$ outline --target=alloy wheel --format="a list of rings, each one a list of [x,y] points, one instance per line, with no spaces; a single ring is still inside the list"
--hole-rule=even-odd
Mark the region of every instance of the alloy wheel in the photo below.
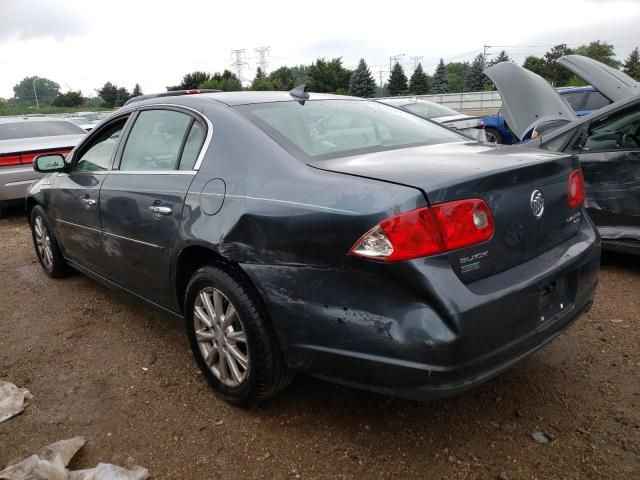
[[[245,329],[235,307],[225,295],[217,289],[212,287],[206,287],[201,290],[195,298],[193,320],[196,337],[200,351],[205,362],[210,370],[220,382],[229,387],[237,387],[243,383],[247,377],[250,368],[248,347]]]
[[[34,224],[35,239],[39,257],[48,271],[52,269],[53,263],[53,255],[50,236],[47,228],[42,217],[38,215],[35,219]]]

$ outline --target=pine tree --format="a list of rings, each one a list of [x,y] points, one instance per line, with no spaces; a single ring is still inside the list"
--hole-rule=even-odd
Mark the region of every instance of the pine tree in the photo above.
[[[625,61],[623,65],[623,72],[630,76],[636,80],[640,80],[640,52],[637,46],[629,55]]]
[[[137,83],[136,83],[132,92],[131,97],[134,97],[142,95],[143,93],[139,84]]]
[[[398,62],[392,68],[391,72],[387,86],[390,96],[395,96],[408,92],[408,81],[406,76],[402,67]]]
[[[472,62],[467,76],[465,80],[465,91],[475,92],[484,90],[486,82],[486,79],[484,73],[485,60],[483,54],[479,54]]]
[[[504,49],[497,55],[497,56],[490,61],[488,62],[488,66],[491,66],[500,63],[508,61],[511,61],[511,59]]]
[[[433,76],[431,92],[435,94],[441,94],[448,93],[449,89],[448,78],[445,65],[443,59],[440,59],[440,61]]]
[[[266,76],[262,69],[258,66],[256,70],[256,72],[255,79],[258,80],[264,79]]]
[[[424,71],[421,64],[419,62],[411,77],[410,82],[410,92],[416,95],[420,95],[429,93],[430,88],[429,83],[429,77]]]
[[[373,97],[376,90],[376,84],[369,69],[364,59],[360,59],[358,66],[353,72],[350,79],[348,93],[353,96],[362,97]]]

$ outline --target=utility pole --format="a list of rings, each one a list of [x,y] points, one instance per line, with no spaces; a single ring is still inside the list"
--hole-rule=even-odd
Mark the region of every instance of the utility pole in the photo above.
[[[400,59],[406,55],[404,54],[397,54],[399,55],[390,56],[389,71],[390,73],[392,69],[394,64],[399,62]]]
[[[233,62],[232,60],[231,66],[235,69],[236,75],[242,84],[243,78],[242,74],[244,67],[248,64],[243,59],[245,49],[239,49],[231,51]]]
[[[371,67],[372,69],[377,68],[377,70],[372,70],[373,74],[377,73],[379,76],[379,88],[382,89],[383,87],[383,73],[387,70],[384,70],[382,65],[372,65]]]
[[[420,63],[422,62],[423,58],[423,56],[411,56],[410,58],[412,59],[413,63],[413,69],[415,72],[415,70]]]
[[[493,47],[489,45],[484,44],[486,45],[483,45],[483,62],[486,66],[487,61],[486,60],[488,55],[487,51],[490,47],[491,48]]]
[[[36,102],[37,108],[39,111],[39,104],[36,87],[35,82],[35,76],[32,80],[33,89]]]
[[[266,70],[268,63],[265,56],[267,56],[270,49],[270,47],[268,46],[262,46],[264,47],[260,47],[254,48],[254,50],[258,55],[258,59],[257,64],[259,68],[261,68],[262,72],[266,74]]]

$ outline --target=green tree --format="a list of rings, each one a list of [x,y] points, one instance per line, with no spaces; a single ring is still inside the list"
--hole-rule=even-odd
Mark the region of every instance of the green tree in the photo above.
[[[269,91],[276,90],[274,82],[264,73],[260,67],[258,67],[253,81],[250,87],[250,90],[261,91]]]
[[[469,73],[470,66],[469,62],[451,62],[445,65],[445,69],[449,92],[463,92],[464,90],[465,79]]]
[[[429,77],[424,71],[420,62],[418,64],[412,75],[410,79],[409,85],[409,89],[412,94],[419,95],[428,94],[430,90]]]
[[[450,92],[449,87],[447,72],[443,59],[441,58],[439,62],[433,77],[431,89],[431,92],[435,94],[442,94]]]
[[[484,75],[485,59],[483,54],[479,54],[473,61],[470,66],[468,74],[466,78],[464,87],[465,91],[474,92],[484,90],[487,83],[487,77]]]
[[[117,89],[116,102],[115,106],[120,106],[124,105],[129,98],[131,98],[131,95],[127,89],[123,87],[121,87]]]
[[[217,72],[209,79],[200,84],[195,88],[214,89],[225,91],[238,91],[243,90],[242,84],[235,74],[225,69],[222,74]]]
[[[560,44],[555,46],[550,50],[545,53],[544,58],[545,63],[544,76],[553,86],[566,86],[571,78],[572,75],[570,71],[558,64],[557,61],[560,57],[575,53],[572,49],[568,48],[566,44]]]
[[[268,79],[273,83],[275,90],[282,90],[286,91],[291,90],[294,86],[294,76],[291,67],[283,66],[275,70],[270,73]]]
[[[523,68],[527,69],[540,76],[544,76],[546,71],[546,66],[545,61],[543,58],[532,55],[530,55],[525,58],[523,65]]]
[[[102,88],[96,91],[104,106],[111,109],[115,107],[118,100],[118,87],[110,82],[106,82]]]
[[[576,49],[576,53],[596,60],[600,62],[608,65],[614,68],[618,68],[622,65],[616,58],[613,45],[603,41],[597,40],[581,46]]]
[[[400,63],[396,62],[393,67],[387,84],[387,88],[390,96],[395,96],[408,93],[408,80]]]
[[[60,86],[55,82],[46,78],[35,76],[26,77],[13,87],[14,95],[14,99],[19,103],[25,103],[36,104],[36,95],[39,105],[50,105],[60,93]]]
[[[497,56],[490,61],[488,62],[488,66],[491,66],[502,62],[511,61],[511,59],[505,50],[501,50]]]
[[[139,84],[137,82],[134,86],[134,88],[131,94],[131,97],[134,97],[138,96],[143,95],[143,93]]]
[[[352,73],[351,71],[343,67],[341,56],[328,61],[323,58],[318,59],[306,69],[307,83],[307,90],[322,93],[332,92],[345,94],[348,91],[350,78]]]
[[[185,74],[180,84],[174,86],[170,86],[166,87],[168,91],[170,91],[196,89],[203,83],[211,79],[212,77],[209,73],[202,71],[196,71],[186,74]]]
[[[626,59],[623,65],[623,72],[630,76],[636,80],[640,80],[640,52],[638,47],[635,47],[630,53]]]
[[[62,107],[77,107],[83,104],[84,100],[80,91],[70,91],[63,94],[58,95],[52,103],[53,106]]]
[[[348,93],[353,96],[362,97],[373,97],[376,91],[376,83],[364,59],[360,59],[358,66],[353,72],[350,78]]]

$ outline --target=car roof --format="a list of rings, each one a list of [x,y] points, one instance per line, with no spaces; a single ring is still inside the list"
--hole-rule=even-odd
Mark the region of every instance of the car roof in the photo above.
[[[580,93],[581,92],[592,92],[597,90],[593,87],[594,86],[588,85],[586,86],[578,86],[560,87],[556,88],[556,91],[561,94],[576,92]]]
[[[297,101],[298,99],[290,94],[286,91],[235,91],[233,92],[220,92],[189,95],[191,98],[196,97],[210,99],[231,106],[235,106],[260,103],[266,103],[292,101]],[[309,92],[309,96],[308,101],[319,100],[364,100],[361,98],[335,94],[315,93]]]

